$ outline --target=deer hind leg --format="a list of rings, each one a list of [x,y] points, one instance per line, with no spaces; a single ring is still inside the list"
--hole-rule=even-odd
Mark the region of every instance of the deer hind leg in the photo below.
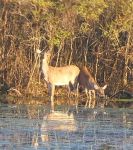
[[[70,80],[69,84],[69,88],[68,86],[69,91],[68,95],[70,98],[70,94],[72,90],[74,94],[74,95],[78,97],[78,86],[79,86],[78,82],[71,82]],[[76,90],[76,95],[75,93]]]
[[[71,92],[74,88],[71,82],[69,82],[68,89],[68,97],[70,97],[71,93]]]
[[[79,97],[78,93],[79,87],[79,83],[76,83],[76,89],[75,87],[76,91],[76,99],[75,97],[76,101],[76,109],[78,113],[78,95]]]
[[[74,92],[76,92],[75,96],[78,97],[79,95],[78,96],[79,92],[78,94],[79,90],[79,84],[77,80],[75,80],[73,84],[73,88]]]
[[[93,96],[93,101],[92,108],[94,108],[96,104],[96,97],[95,90],[92,90]]]
[[[71,91],[70,86],[68,86],[68,97],[70,97]]]
[[[75,88],[76,86],[76,95],[78,98],[79,94],[79,83],[76,83]]]

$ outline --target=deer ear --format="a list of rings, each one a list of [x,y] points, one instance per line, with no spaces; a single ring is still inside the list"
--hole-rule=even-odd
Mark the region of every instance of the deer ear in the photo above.
[[[36,53],[40,54],[42,52],[39,48],[38,50],[37,48]]]
[[[107,85],[105,85],[101,88],[104,89],[108,88],[107,87]]]
[[[100,88],[95,84],[94,85],[94,89],[96,89],[96,90]]]

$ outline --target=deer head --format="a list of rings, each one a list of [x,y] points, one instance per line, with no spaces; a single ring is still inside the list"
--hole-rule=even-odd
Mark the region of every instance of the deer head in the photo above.
[[[94,88],[96,91],[96,93],[99,97],[104,98],[105,96],[105,92],[104,91],[107,87],[107,85],[102,86],[104,87],[99,87],[99,86],[95,84],[94,87]]]

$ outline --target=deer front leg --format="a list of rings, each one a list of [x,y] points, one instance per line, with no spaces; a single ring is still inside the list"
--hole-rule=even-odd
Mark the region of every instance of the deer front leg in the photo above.
[[[91,108],[92,98],[92,90],[89,90],[89,108]]]
[[[88,91],[85,87],[85,92],[87,97],[87,101],[85,105],[85,109],[87,107],[89,99],[88,95]]]
[[[54,110],[54,97],[55,85],[51,85],[51,93],[50,97],[51,101],[51,108],[53,112]]]
[[[47,83],[48,91],[48,95],[51,96],[51,84],[49,83]]]
[[[50,84],[50,83],[47,84],[48,88],[48,95],[50,96],[51,106],[52,111],[54,111],[54,96],[55,86]]]

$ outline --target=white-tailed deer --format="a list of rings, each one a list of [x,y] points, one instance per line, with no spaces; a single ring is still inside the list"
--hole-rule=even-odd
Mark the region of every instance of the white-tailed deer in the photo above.
[[[54,110],[54,96],[55,86],[60,86],[67,85],[71,88],[72,84],[73,85],[75,89],[76,87],[77,93],[78,95],[77,80],[80,70],[77,66],[73,65],[69,65],[64,67],[57,67],[49,66],[48,64],[50,53],[50,51],[46,51],[48,52],[44,52],[43,58],[41,64],[41,71],[47,84],[48,90],[49,95],[50,93],[51,105],[52,110]]]
[[[80,68],[80,73],[78,79],[79,87],[82,87],[84,89],[87,96],[87,101],[85,105],[85,107],[87,106],[88,102],[88,97],[89,99],[89,108],[91,107],[92,99],[92,94],[94,99],[92,107],[94,108],[96,100],[95,102],[95,100],[96,96],[95,98],[95,92],[99,97],[103,97],[101,98],[105,97],[104,89],[105,90],[107,86],[108,85],[106,85],[102,87],[99,86],[92,76],[89,70],[87,70],[86,66],[82,66],[84,67]],[[89,92],[89,97],[88,94],[88,90]]]

